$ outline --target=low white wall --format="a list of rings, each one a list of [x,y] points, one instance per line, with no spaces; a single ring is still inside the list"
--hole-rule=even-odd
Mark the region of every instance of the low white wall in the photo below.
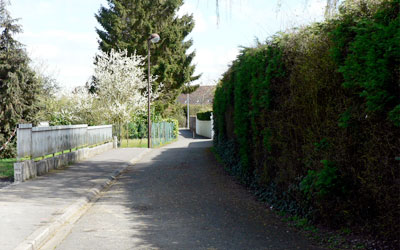
[[[213,135],[212,130],[212,121],[204,121],[196,119],[196,134],[212,139]]]
[[[90,148],[83,148],[76,151],[71,152],[64,154],[58,155],[54,157],[41,160],[36,162],[32,160],[14,163],[14,182],[22,182],[29,179],[35,178],[38,176],[43,175],[50,171],[54,169],[59,169],[66,166],[82,160],[90,158],[96,155],[109,150],[113,148],[113,143],[111,142],[96,147]]]

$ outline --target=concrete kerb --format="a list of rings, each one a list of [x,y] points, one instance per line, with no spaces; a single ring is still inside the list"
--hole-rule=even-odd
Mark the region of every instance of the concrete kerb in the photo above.
[[[136,163],[144,156],[152,150],[148,149],[138,155],[138,156],[131,160],[129,164],[124,164],[121,169],[115,171],[103,182],[98,184],[93,188],[88,191],[86,195],[67,207],[61,214],[52,218],[52,222],[37,229],[21,243],[14,250],[37,250],[41,247],[50,239],[65,225],[70,223],[72,224],[78,220],[85,212],[89,208],[89,204],[97,199],[102,191],[112,184],[122,173],[126,171],[128,167]],[[72,221],[70,220],[78,213],[80,214]]]

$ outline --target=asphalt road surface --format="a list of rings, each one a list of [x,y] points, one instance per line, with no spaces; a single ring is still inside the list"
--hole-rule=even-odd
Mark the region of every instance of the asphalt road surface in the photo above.
[[[309,241],[281,222],[279,218],[264,205],[260,203],[244,188],[236,183],[231,176],[227,175],[216,161],[210,151],[213,141],[206,139],[191,139],[190,131],[181,131],[179,141],[162,148],[155,149],[127,171],[105,192],[77,222],[66,237],[55,248],[60,250],[119,249],[257,249],[320,249],[312,245]]]

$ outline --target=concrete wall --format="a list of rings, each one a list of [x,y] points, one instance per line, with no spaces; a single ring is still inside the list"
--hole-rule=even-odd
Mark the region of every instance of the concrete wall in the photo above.
[[[54,169],[59,169],[66,166],[82,160],[90,158],[96,155],[109,150],[113,148],[113,143],[111,142],[96,147],[90,148],[83,148],[76,151],[71,152],[64,154],[58,155],[54,157],[41,160],[36,162],[32,160],[14,163],[14,182],[22,182],[26,180],[34,178],[38,176],[43,175],[50,171]]]
[[[212,121],[204,121],[196,119],[196,134],[212,139],[213,135],[212,126]]]

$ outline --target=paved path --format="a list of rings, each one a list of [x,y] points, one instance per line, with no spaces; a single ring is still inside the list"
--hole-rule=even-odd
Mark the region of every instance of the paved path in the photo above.
[[[182,131],[179,141],[163,148],[153,150],[121,176],[102,196],[73,227],[67,237],[60,239],[56,249],[62,250],[115,249],[267,249],[318,249],[285,225],[271,212],[258,202],[254,198],[248,191],[234,182],[216,163],[208,148],[212,146],[211,140],[199,139],[191,139],[189,131]],[[50,243],[47,247],[54,248]]]
[[[126,167],[130,162],[148,150],[146,149],[118,149],[108,151],[83,162],[70,166],[63,170],[54,171],[44,176],[18,184],[13,184],[0,189],[0,250],[9,250],[14,249],[19,246],[23,249],[30,245],[35,245],[38,239],[45,233],[51,233],[49,227],[61,219],[68,213],[75,213],[76,211],[71,206],[81,199],[87,197],[94,188],[106,182],[112,175]]]

